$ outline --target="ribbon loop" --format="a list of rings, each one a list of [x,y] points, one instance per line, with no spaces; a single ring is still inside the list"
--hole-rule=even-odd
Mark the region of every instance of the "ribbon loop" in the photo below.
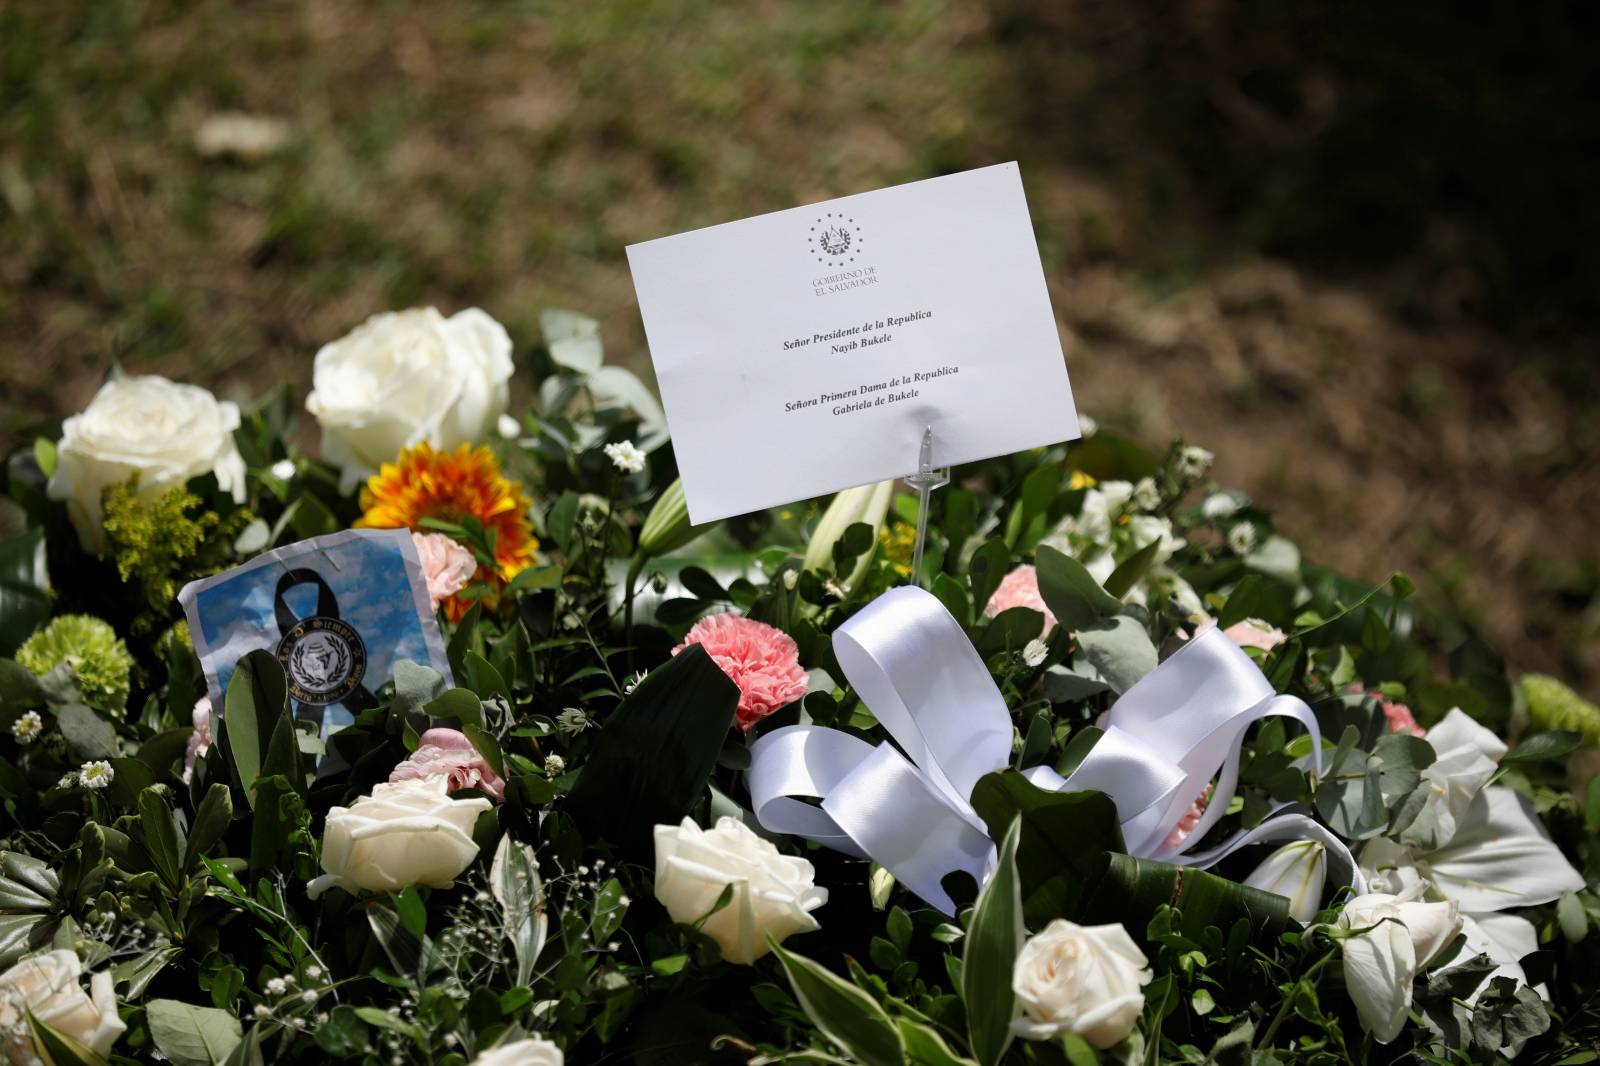
[[[955,906],[940,882],[951,872],[969,872],[980,884],[993,862],[994,846],[969,800],[979,778],[1008,764],[1014,739],[1010,714],[991,675],[959,624],[932,594],[909,585],[884,594],[835,631],[834,649],[846,679],[895,742],[876,746],[837,730],[799,724],[774,730],[753,743],[748,781],[757,818],[768,830],[798,835],[848,854],[875,860],[925,901],[950,915]],[[1343,842],[1302,814],[1282,814],[1202,855],[1184,856],[1227,809],[1235,791],[1243,737],[1251,724],[1271,714],[1295,718],[1312,734],[1312,762],[1320,772],[1320,732],[1309,706],[1295,697],[1278,695],[1252,659],[1216,628],[1194,638],[1127,691],[1111,708],[1105,732],[1069,778],[1041,766],[1025,773],[1041,789],[1103,791],[1114,800],[1129,854],[1188,865],[1210,865],[1248,842],[1294,836],[1318,840],[1360,877]],[[1200,822],[1178,840],[1172,832],[1209,786],[1213,791]],[[796,797],[821,800],[820,808]]]

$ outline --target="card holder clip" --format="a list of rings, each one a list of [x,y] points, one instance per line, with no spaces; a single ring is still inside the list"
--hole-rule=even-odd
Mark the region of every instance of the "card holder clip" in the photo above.
[[[904,481],[917,491],[919,501],[917,524],[911,571],[914,583],[920,586],[923,582],[923,571],[922,564],[927,534],[932,491],[948,484],[950,479],[950,467],[934,468],[933,463],[934,428],[930,424],[925,426],[920,445],[917,471],[904,477]]]

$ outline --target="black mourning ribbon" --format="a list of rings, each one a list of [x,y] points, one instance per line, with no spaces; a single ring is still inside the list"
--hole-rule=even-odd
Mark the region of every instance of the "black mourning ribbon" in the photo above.
[[[317,571],[307,568],[290,569],[279,578],[275,594],[275,613],[281,639],[303,619],[297,616],[287,603],[286,594],[290,589],[303,584],[316,585],[318,592],[317,606],[314,615],[306,617],[320,617],[339,620],[340,616],[337,599],[329,585]],[[364,685],[358,684],[340,703],[355,714],[376,705],[377,700]],[[300,703],[296,711],[296,718],[314,719],[320,726],[322,719],[323,706]]]

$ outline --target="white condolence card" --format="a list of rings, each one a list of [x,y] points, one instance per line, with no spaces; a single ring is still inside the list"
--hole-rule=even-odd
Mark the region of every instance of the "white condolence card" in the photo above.
[[[666,408],[691,518],[697,524],[914,472],[925,427],[933,427],[933,464],[947,466],[1074,439],[1079,424],[1017,165],[1013,162],[865,193],[654,240],[627,248],[649,346]]]

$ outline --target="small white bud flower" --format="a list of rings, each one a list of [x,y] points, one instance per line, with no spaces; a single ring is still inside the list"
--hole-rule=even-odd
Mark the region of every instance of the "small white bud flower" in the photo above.
[[[1024,648],[1022,652],[1022,659],[1029,668],[1036,668],[1044,662],[1048,655],[1048,646],[1042,639],[1032,639]]]
[[[638,449],[630,440],[605,445],[603,451],[619,471],[628,474],[633,474],[644,470],[646,462],[645,453]]]
[[[1145,477],[1135,484],[1132,497],[1136,506],[1142,510],[1151,511],[1156,509],[1161,504],[1161,494],[1153,478]]]
[[[18,744],[25,745],[29,744],[43,732],[43,721],[38,712],[30,710],[22,715],[14,722],[11,731]]]
[[[544,764],[544,768],[547,775],[553,777],[558,776],[565,772],[565,763],[563,758],[558,754],[552,753],[546,757]]]
[[[296,476],[297,468],[293,460],[285,458],[272,464],[268,471],[276,478],[283,481],[291,480]]]
[[[1256,530],[1249,522],[1241,522],[1233,526],[1226,535],[1229,548],[1235,553],[1242,556],[1247,555],[1255,548],[1257,541]]]
[[[521,426],[515,418],[508,414],[501,414],[497,420],[496,427],[500,437],[510,440],[516,439],[521,434]]]
[[[100,790],[110,786],[114,777],[114,772],[109,762],[104,760],[95,760],[83,763],[78,773],[78,783],[87,788],[94,790]]]

